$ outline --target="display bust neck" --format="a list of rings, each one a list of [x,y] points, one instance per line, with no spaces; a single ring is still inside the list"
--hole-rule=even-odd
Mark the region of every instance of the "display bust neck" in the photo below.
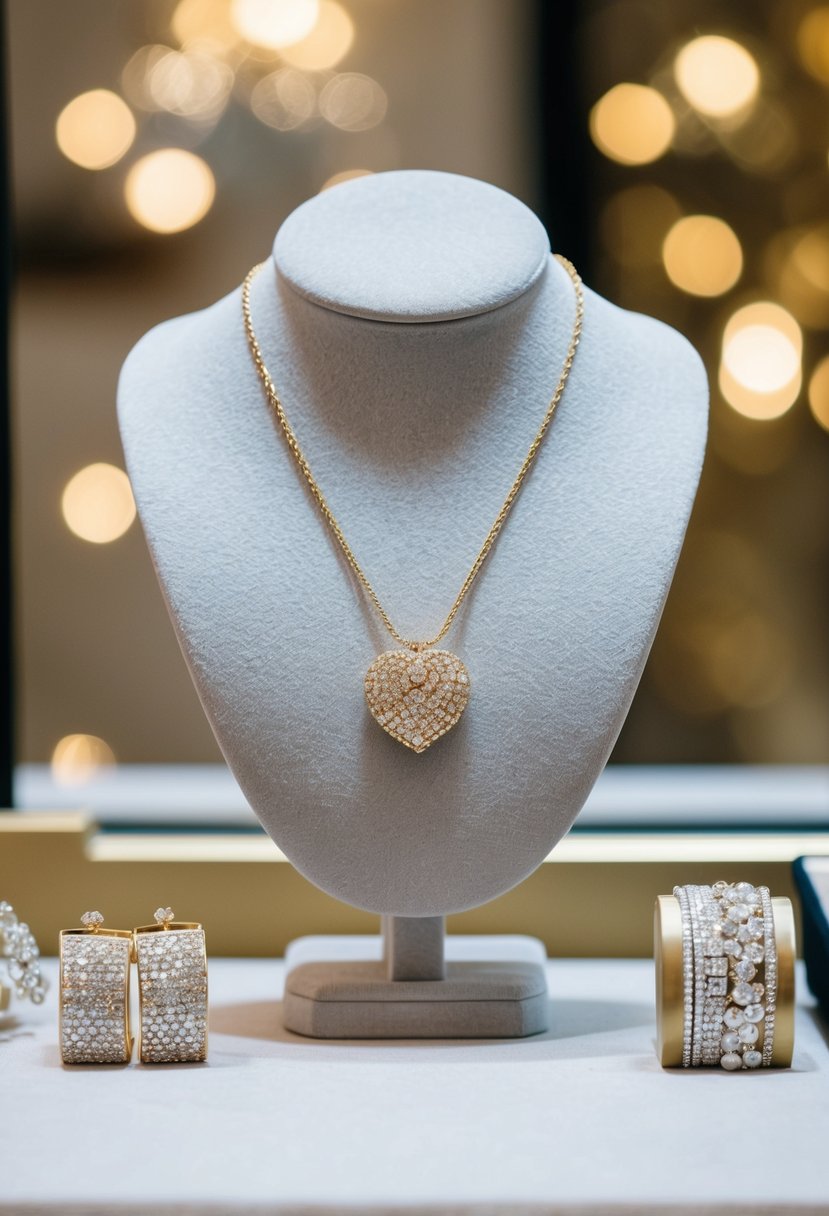
[[[274,263],[281,279],[300,297],[335,313],[370,320],[407,324],[447,322],[495,311],[526,293],[541,276],[549,260],[549,243],[543,224],[521,202],[489,184],[464,177],[431,171],[411,170],[361,177],[317,195],[292,213],[280,228],[273,246]]]

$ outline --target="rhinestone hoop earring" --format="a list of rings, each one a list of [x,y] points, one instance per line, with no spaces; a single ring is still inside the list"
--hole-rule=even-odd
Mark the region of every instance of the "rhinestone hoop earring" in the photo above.
[[[127,1064],[131,1058],[133,1041],[130,1034],[129,1005],[130,966],[132,954],[132,931],[101,928],[105,919],[100,912],[90,911],[81,916],[81,928],[62,930],[60,934],[60,1048],[63,1064]]]
[[[176,922],[171,908],[159,908],[155,914],[155,924],[134,929],[135,955],[137,959],[140,1003],[140,1059],[143,1064],[203,1062],[207,1055],[207,962],[204,930],[200,923]]]

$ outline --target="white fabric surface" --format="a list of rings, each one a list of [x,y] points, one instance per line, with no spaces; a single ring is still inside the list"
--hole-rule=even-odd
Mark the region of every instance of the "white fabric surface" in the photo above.
[[[481,904],[510,889],[536,868],[571,825],[606,761],[635,691],[670,585],[697,486],[706,433],[707,391],[703,364],[683,337],[653,319],[626,313],[588,291],[583,339],[562,406],[497,543],[447,639],[471,670],[472,700],[458,727],[422,756],[405,750],[370,720],[363,693],[364,670],[391,642],[322,522],[269,412],[245,342],[238,289],[209,308],[152,329],[129,354],[119,382],[119,415],[127,462],[147,540],[178,637],[217,740],[246,798],[280,848],[309,880],[345,902],[374,911],[413,916],[437,915]],[[267,268],[254,283],[252,309],[266,360],[325,494],[393,619],[406,636],[429,637],[444,618],[542,419],[567,350],[574,313],[573,285],[559,264],[551,261],[540,278],[516,299],[480,316],[429,325],[366,321],[310,303]],[[363,303],[378,282],[406,287],[384,244],[384,256],[363,270]],[[423,202],[403,189],[386,223],[406,237],[405,213]],[[328,251],[304,230],[297,253],[324,271]],[[468,179],[460,179],[459,212],[475,232]],[[497,191],[498,197],[523,230],[524,206]]]
[[[652,966],[644,961],[561,961],[550,964],[553,1031],[523,1042],[352,1043],[344,1045],[300,1040],[280,1030],[278,1001],[284,965],[269,961],[213,960],[210,965],[211,1035],[207,1066],[65,1070],[57,1062],[55,988],[40,1011],[22,1007],[18,1026],[4,1032],[0,1044],[0,1087],[3,1115],[0,1213],[63,1213],[173,1212],[387,1212],[392,1210],[495,1213],[628,1212],[759,1212],[767,1202],[784,1211],[829,1211],[829,1047],[804,996],[792,1071],[732,1075],[720,1071],[662,1072],[654,1054]]]

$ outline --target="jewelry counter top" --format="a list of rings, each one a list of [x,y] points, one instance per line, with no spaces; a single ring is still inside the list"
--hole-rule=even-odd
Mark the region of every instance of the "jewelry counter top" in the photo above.
[[[788,1072],[663,1071],[656,1060],[652,964],[644,961],[556,961],[549,965],[554,1027],[548,1034],[513,1042],[330,1043],[304,1040],[281,1030],[278,1005],[284,970],[281,962],[218,959],[210,962],[210,1048],[205,1065],[61,1068],[57,1047],[57,960],[46,959],[51,987],[44,1006],[13,1005],[14,1020],[0,1021],[3,1174],[0,1214],[140,1214],[253,1213],[405,1212],[609,1216],[615,1213],[829,1213],[829,1029],[819,1021],[801,974],[794,1067]]]

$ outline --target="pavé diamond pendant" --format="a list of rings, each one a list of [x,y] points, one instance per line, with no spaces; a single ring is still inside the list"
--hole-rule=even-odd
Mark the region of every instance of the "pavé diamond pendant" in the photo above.
[[[575,293],[575,316],[571,338],[557,386],[522,464],[439,632],[427,641],[413,641],[402,636],[394,626],[345,537],[314,476],[292,428],[266,364],[254,330],[250,305],[251,284],[265,263],[252,267],[242,286],[242,312],[248,344],[270,406],[279,423],[289,449],[319,509],[351,567],[392,637],[403,649],[385,652],[373,661],[366,674],[363,688],[372,717],[390,736],[419,755],[456,725],[468,703],[470,692],[469,674],[463,662],[449,651],[434,649],[448,632],[463,601],[494,544],[556,412],[569,377],[581,335],[584,306],[581,278],[573,265],[565,257],[555,255],[570,277]]]
[[[420,754],[455,726],[465,709],[469,696],[469,677],[465,665],[453,654],[447,650],[397,651],[383,652],[369,667],[365,680],[365,694],[371,714],[381,727],[393,738]]]

